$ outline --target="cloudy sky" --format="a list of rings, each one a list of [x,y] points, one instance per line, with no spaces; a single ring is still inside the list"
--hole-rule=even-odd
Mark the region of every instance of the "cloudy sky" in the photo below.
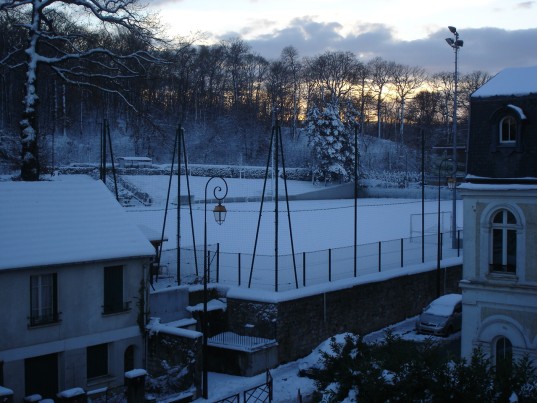
[[[329,50],[341,50],[354,52],[365,62],[376,56],[400,63],[427,68],[428,72],[451,71],[454,67],[454,53],[444,39],[452,36],[447,26],[451,25],[457,28],[464,45],[459,51],[458,67],[462,73],[480,70],[493,74],[506,67],[536,65],[537,35],[537,15],[536,0],[449,0],[445,1],[401,0],[150,0],[152,9],[160,11],[162,22],[166,24],[171,34],[186,37],[199,33],[205,33],[205,40],[197,42],[209,44],[225,39],[239,37],[248,42],[254,52],[268,59],[277,59],[285,46],[293,45],[301,56],[314,56]]]

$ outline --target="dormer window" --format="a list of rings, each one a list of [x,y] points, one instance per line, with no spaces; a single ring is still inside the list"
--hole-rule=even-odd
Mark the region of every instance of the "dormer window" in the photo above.
[[[523,151],[523,147],[521,135],[522,127],[523,122],[527,119],[525,113],[520,107],[510,104],[500,108],[491,116],[491,135],[492,133],[490,148],[492,152],[501,152],[505,154]]]
[[[501,119],[499,126],[499,143],[502,145],[511,145],[516,143],[517,129],[517,123],[516,119],[512,116],[506,116]]]

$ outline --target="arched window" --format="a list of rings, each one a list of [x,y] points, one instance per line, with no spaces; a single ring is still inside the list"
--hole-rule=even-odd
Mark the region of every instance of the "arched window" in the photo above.
[[[506,209],[502,209],[493,214],[491,229],[491,247],[490,272],[495,272],[516,273],[517,231],[517,221],[513,213]]]
[[[505,116],[500,120],[499,127],[499,144],[513,144],[516,142],[517,128],[517,122],[514,116]]]

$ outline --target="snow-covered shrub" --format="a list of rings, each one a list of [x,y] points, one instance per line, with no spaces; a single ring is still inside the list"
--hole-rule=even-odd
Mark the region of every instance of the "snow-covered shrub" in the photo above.
[[[535,402],[537,396],[535,363],[528,357],[523,357],[504,368],[494,366],[488,356],[479,349],[475,349],[469,362],[463,359],[448,357],[441,344],[430,339],[420,343],[403,340],[388,331],[384,340],[376,344],[365,344],[360,336],[347,335],[343,342],[338,342],[335,338],[331,339],[330,352],[320,351],[320,360],[318,364],[308,369],[301,371],[301,375],[314,379],[321,398],[329,402],[347,401],[351,395],[356,402],[396,401],[407,402],[417,401],[426,402],[508,402],[510,397],[517,396],[519,402]]]

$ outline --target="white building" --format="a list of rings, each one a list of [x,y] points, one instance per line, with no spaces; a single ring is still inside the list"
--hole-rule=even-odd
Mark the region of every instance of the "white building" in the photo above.
[[[471,110],[466,183],[459,187],[463,202],[464,226],[464,252],[462,290],[463,296],[462,357],[470,358],[474,348],[479,347],[492,358],[494,364],[498,365],[501,359],[507,362],[527,354],[536,360],[537,301],[536,215],[536,163],[537,157],[536,92],[536,67],[505,69],[471,95]]]
[[[13,390],[15,402],[31,394],[54,398],[57,392],[77,387],[90,391],[96,388],[123,386],[125,370],[143,367],[144,353],[143,339],[138,323],[141,301],[145,301],[144,290],[145,278],[154,249],[138,228],[127,219],[126,215],[104,184],[90,179],[70,181],[68,177],[62,177],[56,182],[0,182],[0,385]]]

